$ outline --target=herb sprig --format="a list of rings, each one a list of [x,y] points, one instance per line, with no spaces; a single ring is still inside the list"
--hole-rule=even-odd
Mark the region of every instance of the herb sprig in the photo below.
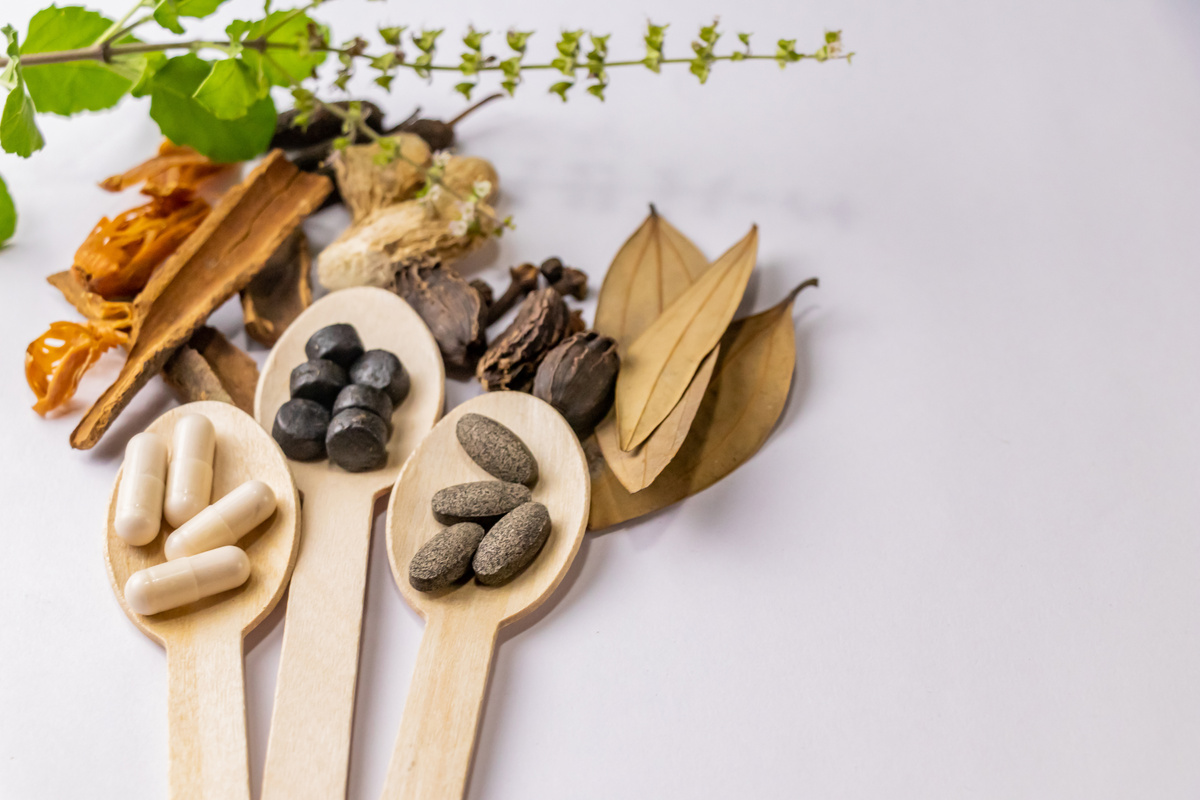
[[[441,73],[456,73],[460,78],[452,88],[468,99],[483,85],[495,84],[511,96],[526,83],[526,73],[542,71],[558,73],[546,90],[564,100],[579,87],[602,102],[609,84],[609,69],[640,66],[658,74],[664,65],[684,65],[704,84],[717,62],[774,61],[781,67],[800,61],[850,60],[853,54],[843,51],[840,31],[829,31],[813,52],[797,51],[795,39],[779,39],[770,53],[753,53],[749,33],[737,33],[738,46],[727,52],[717,52],[722,35],[716,21],[701,28],[688,56],[669,57],[664,51],[668,26],[647,22],[642,58],[609,59],[609,35],[583,30],[561,30],[555,44],[556,57],[545,63],[525,63],[532,31],[510,30],[503,35],[469,28],[462,38],[458,60],[438,59],[438,45],[445,29],[412,30],[402,25],[379,26],[369,41],[361,35],[334,45],[328,28],[309,14],[328,0],[314,0],[293,9],[271,10],[271,0],[265,0],[261,18],[230,22],[222,39],[187,38],[183,19],[202,19],[216,12],[227,0],[139,0],[121,19],[111,20],[82,6],[51,6],[34,14],[23,41],[11,24],[2,28],[6,55],[0,55],[0,92],[7,92],[0,118],[0,149],[27,158],[46,144],[36,122],[39,112],[67,116],[114,107],[127,96],[150,97],[150,114],[165,136],[219,161],[244,161],[264,152],[274,132],[276,109],[269,90],[278,86],[290,90],[302,126],[318,107],[342,117],[347,143],[356,132],[380,144],[386,157],[402,158],[393,142],[365,125],[353,104],[344,110],[318,98],[317,69],[331,57],[339,63],[331,88],[343,93],[354,76],[364,69],[385,92],[402,73],[428,80]],[[0,178],[0,245],[13,234],[16,210]],[[157,27],[183,38],[161,42],[143,42],[134,32]],[[430,186],[438,183],[436,175],[426,178]]]

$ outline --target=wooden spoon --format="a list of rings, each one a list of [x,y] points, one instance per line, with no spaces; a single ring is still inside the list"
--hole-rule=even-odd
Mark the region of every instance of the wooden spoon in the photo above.
[[[146,617],[133,612],[124,600],[124,583],[133,572],[164,562],[163,545],[170,526],[164,522],[159,536],[147,546],[130,546],[116,534],[113,525],[117,493],[115,486],[107,517],[105,560],[113,589],[124,612],[145,634],[166,648],[168,672],[169,798],[249,799],[250,795],[244,689],[243,637],[269,614],[282,596],[299,548],[299,499],[284,455],[253,418],[228,403],[199,401],[169,411],[147,428],[170,441],[176,421],[190,413],[204,414],[213,424],[217,435],[212,493],[214,502],[247,480],[256,479],[267,483],[276,495],[277,507],[273,515],[237,543],[246,550],[253,570],[245,585],[177,609]]]
[[[302,495],[303,543],[290,588],[279,669],[263,779],[262,800],[344,797],[346,791],[361,629],[370,542],[375,501],[391,487],[405,459],[439,419],[444,403],[444,368],[436,342],[424,322],[403,299],[384,289],[361,287],[333,292],[311,306],[289,325],[269,355],[259,381],[255,404],[257,420],[270,430],[277,410],[289,397],[290,370],[307,359],[303,347],[313,332],[333,323],[349,323],[355,326],[366,349],[388,349],[400,359],[412,379],[409,395],[394,409],[388,464],[378,471],[349,473],[325,460],[312,462],[288,461]]]
[[[410,456],[391,495],[387,521],[388,552],[393,574],[404,598],[427,622],[383,794],[386,799],[445,800],[463,797],[494,647],[499,628],[531,612],[554,591],[567,571],[581,543],[589,511],[590,481],[585,456],[573,431],[555,409],[533,396],[515,392],[498,392],[481,395],[453,409]],[[436,491],[449,485],[491,478],[467,456],[457,441],[455,427],[459,416],[471,411],[503,423],[525,441],[539,463],[540,478],[533,490],[533,499],[548,507],[553,530],[539,555],[521,574],[504,586],[486,587],[474,581],[434,593],[420,593],[409,584],[409,562],[422,545],[442,528],[432,516],[430,501]]]

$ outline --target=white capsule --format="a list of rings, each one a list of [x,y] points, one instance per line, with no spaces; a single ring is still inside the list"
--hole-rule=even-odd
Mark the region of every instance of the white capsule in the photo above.
[[[276,498],[270,487],[261,481],[251,480],[241,485],[212,505],[206,508],[168,536],[165,545],[165,554],[168,560],[185,557],[235,543],[271,515],[276,507]]]
[[[178,528],[210,504],[213,473],[213,461],[216,439],[215,429],[208,418],[199,414],[189,414],[177,421],[173,433],[164,510],[165,517],[172,526]]]
[[[242,585],[250,575],[250,562],[244,551],[235,546],[224,546],[204,553],[163,563],[137,572],[130,576],[124,587],[125,601],[136,613],[144,615],[157,614]]]
[[[164,487],[167,465],[167,445],[163,437],[151,432],[143,432],[132,437],[127,445],[113,523],[118,535],[131,545],[146,545],[155,539],[161,526]]]

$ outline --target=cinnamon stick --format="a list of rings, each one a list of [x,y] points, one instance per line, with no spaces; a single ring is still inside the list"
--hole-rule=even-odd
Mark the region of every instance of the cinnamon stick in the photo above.
[[[174,351],[191,337],[213,311],[248,284],[308,214],[317,208],[332,187],[326,177],[301,172],[279,151],[273,151],[238,185],[225,194],[190,238],[158,269],[133,303],[132,342],[126,362],[116,380],[91,407],[71,435],[71,446],[83,450],[93,446],[141,387],[160,370]]]

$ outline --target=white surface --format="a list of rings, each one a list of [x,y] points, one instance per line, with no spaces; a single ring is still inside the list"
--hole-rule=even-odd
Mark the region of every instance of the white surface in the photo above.
[[[470,786],[471,798],[1134,798],[1179,799],[1200,796],[1200,492],[1200,223],[1200,13],[1185,0],[1173,2],[1020,2],[1000,6],[948,2],[731,2],[695,11],[685,2],[621,0],[571,11],[543,2],[445,4],[405,16],[405,6],[338,1],[322,10],[344,39],[373,19],[499,30],[513,23],[540,30],[538,54],[561,23],[614,31],[613,53],[636,53],[644,17],[672,22],[670,49],[681,51],[709,10],[723,12],[725,28],[815,42],[825,27],[844,27],[855,65],[720,65],[703,88],[680,68],[659,76],[614,70],[607,104],[579,95],[563,108],[533,75],[525,91],[462,127],[463,148],[494,160],[517,232],[504,238],[486,276],[498,284],[505,265],[556,254],[599,275],[651,201],[713,257],[758,221],[762,256],[746,308],[765,308],[801,279],[818,274],[823,287],[799,301],[797,383],[780,427],[751,463],[715,488],[651,519],[588,539],[567,581],[542,613],[502,635]],[[0,155],[0,167],[22,209],[20,236],[0,257],[6,304],[0,320],[6,455],[0,463],[6,521],[0,556],[8,577],[0,586],[0,798],[159,798],[166,789],[164,654],[118,612],[100,558],[102,514],[125,440],[175,401],[156,380],[93,452],[71,452],[66,440],[80,413],[39,421],[20,374],[23,347],[52,320],[73,317],[43,276],[62,268],[97,217],[133,204],[93,186],[146,156],[158,140],[142,101],[110,114],[43,123],[50,147],[27,163]],[[377,519],[364,642],[350,797],[375,798],[381,785],[422,626],[391,583]],[[282,626],[277,613],[247,643],[251,775],[260,777]],[[432,87],[408,82],[388,103],[397,118],[418,102],[440,116],[460,108],[445,80]],[[109,357],[82,386],[80,400],[94,398],[119,363]],[[21,28],[38,3],[6,0],[1,17]],[[340,224],[336,213],[311,226],[327,240]],[[228,334],[239,328],[235,307],[214,318]],[[475,391],[452,381],[451,404]]]

